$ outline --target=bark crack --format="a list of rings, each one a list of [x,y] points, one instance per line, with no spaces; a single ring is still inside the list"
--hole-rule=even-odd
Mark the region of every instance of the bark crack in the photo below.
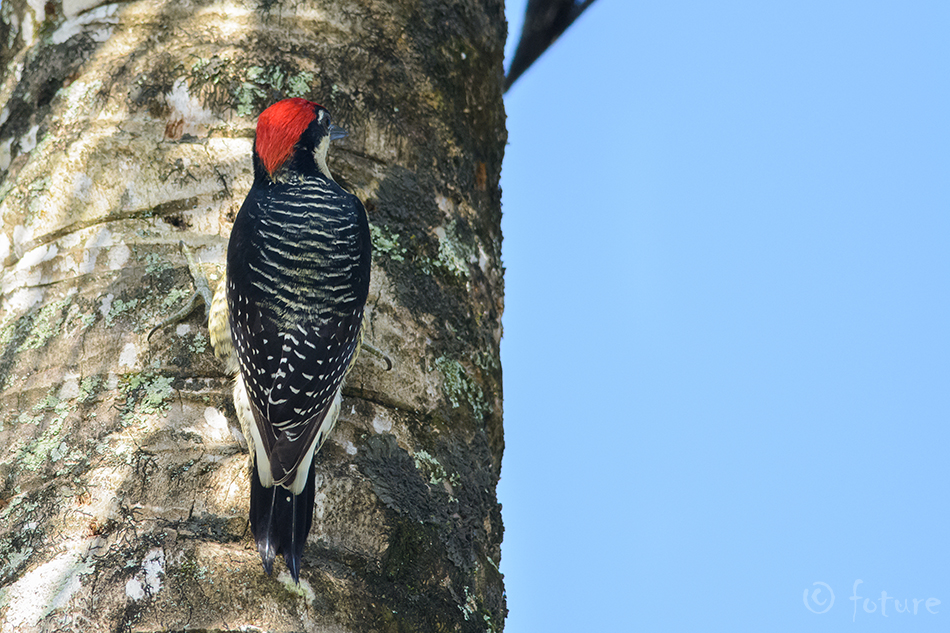
[[[148,208],[116,212],[92,219],[79,220],[68,225],[43,234],[27,242],[20,247],[16,255],[11,255],[11,259],[4,263],[4,268],[13,266],[27,253],[40,246],[46,245],[70,234],[98,225],[133,219],[148,219],[165,217],[195,206],[198,201],[197,197],[173,200]]]

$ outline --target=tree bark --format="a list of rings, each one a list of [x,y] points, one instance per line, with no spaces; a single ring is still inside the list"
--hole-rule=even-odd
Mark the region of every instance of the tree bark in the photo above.
[[[499,564],[502,524],[495,492],[503,450],[500,342],[503,304],[499,177],[506,137],[502,99],[505,26],[502,0],[142,1],[106,4],[93,0],[11,0],[0,8],[0,253],[3,297],[0,318],[0,475],[0,631],[263,630],[274,631],[502,631],[506,609]],[[279,561],[272,578],[264,574],[248,528],[248,457],[236,438],[230,381],[212,355],[201,310],[148,336],[153,327],[186,303],[194,288],[178,243],[188,243],[211,279],[222,274],[229,227],[252,181],[250,153],[256,114],[278,99],[293,95],[321,102],[351,135],[331,148],[330,167],[339,182],[363,199],[373,228],[374,257],[367,313],[368,340],[391,356],[394,370],[364,353],[346,384],[340,422],[316,459],[318,499],[299,587]]]

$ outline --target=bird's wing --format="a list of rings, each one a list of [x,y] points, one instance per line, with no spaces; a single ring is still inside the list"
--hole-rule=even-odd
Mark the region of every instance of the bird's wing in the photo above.
[[[348,333],[360,327],[361,314],[297,325],[291,329],[281,328],[257,306],[245,304],[239,300],[233,308],[233,325],[247,391],[275,481],[281,483],[294,477],[297,469],[315,440],[354,354],[359,339]]]

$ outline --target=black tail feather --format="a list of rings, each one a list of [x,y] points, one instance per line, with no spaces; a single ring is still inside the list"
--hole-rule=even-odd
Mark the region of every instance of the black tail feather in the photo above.
[[[265,488],[260,482],[255,465],[251,466],[250,522],[251,530],[255,537],[265,571],[270,575],[277,552],[281,553],[295,582],[299,582],[299,574],[304,546],[312,524],[315,495],[315,470],[312,463],[306,485],[300,495],[294,495],[288,490],[280,486]]]
[[[264,569],[270,576],[276,553],[278,541],[274,520],[274,509],[278,487],[264,488],[260,482],[254,464],[251,468],[250,523],[252,532],[255,536],[257,545]]]

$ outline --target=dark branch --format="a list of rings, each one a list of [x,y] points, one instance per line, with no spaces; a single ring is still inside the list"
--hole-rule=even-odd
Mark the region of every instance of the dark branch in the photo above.
[[[573,0],[529,0],[519,43],[516,50],[505,81],[505,92],[581,14],[595,0],[584,0],[580,2]]]

